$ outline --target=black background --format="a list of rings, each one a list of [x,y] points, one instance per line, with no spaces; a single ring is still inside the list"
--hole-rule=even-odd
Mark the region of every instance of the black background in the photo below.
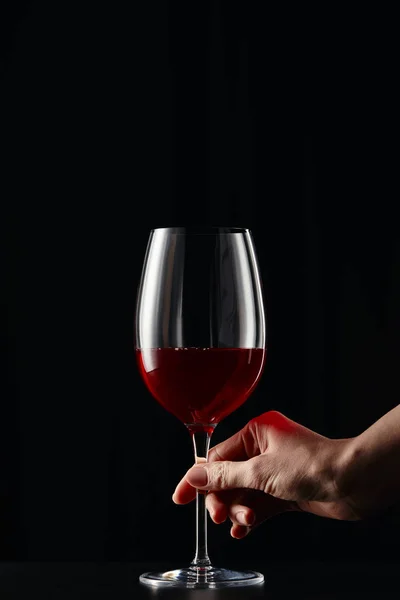
[[[121,3],[10,2],[2,8],[2,199],[2,317],[4,350],[0,426],[0,557],[4,560],[191,560],[194,541],[194,506],[176,507],[170,499],[176,483],[192,462],[191,441],[184,427],[150,397],[138,375],[133,354],[133,317],[135,297],[149,231],[152,227],[198,223],[252,228],[266,294],[269,344],[268,363],[261,382],[249,401],[217,427],[214,442],[220,441],[266,410],[276,409],[329,437],[355,436],[398,403],[400,251],[395,213],[398,202],[398,128],[393,15],[343,12],[294,12],[287,7],[261,9],[261,3],[183,2]],[[210,526],[210,554],[220,562],[247,557],[363,556],[379,558],[397,555],[399,524],[395,512],[367,522],[342,523],[302,514],[280,515],[240,542],[230,538],[228,525]]]

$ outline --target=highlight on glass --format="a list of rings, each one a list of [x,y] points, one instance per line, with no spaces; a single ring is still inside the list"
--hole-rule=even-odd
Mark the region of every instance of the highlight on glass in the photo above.
[[[137,297],[135,316],[135,351],[139,371],[151,396],[185,425],[193,440],[195,462],[207,457],[212,434],[218,423],[232,413],[248,399],[261,377],[265,363],[267,331],[263,293],[254,241],[250,230],[243,228],[221,227],[165,227],[150,231]],[[257,584],[263,582],[263,575],[257,571],[232,570],[227,566],[217,566],[212,563],[207,550],[207,526],[206,493],[196,492],[195,553],[192,561],[167,572],[146,572],[139,577],[142,583],[154,586],[178,586],[190,588],[216,588]]]

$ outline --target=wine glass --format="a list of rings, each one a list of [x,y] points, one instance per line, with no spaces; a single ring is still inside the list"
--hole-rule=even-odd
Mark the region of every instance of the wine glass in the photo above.
[[[149,391],[162,406],[176,416],[186,427],[193,439],[195,462],[207,458],[211,436],[217,424],[244,403],[254,389],[262,374],[266,355],[266,324],[261,282],[252,234],[248,229],[227,227],[168,227],[153,229],[150,233],[137,298],[135,318],[135,350],[139,371]],[[207,548],[207,515],[204,492],[196,492],[196,550],[194,558],[188,566],[165,572],[147,572],[140,576],[140,582],[155,586],[169,585],[190,588],[216,588],[261,583],[264,579],[263,574],[253,571],[237,571],[214,566],[210,561]]]

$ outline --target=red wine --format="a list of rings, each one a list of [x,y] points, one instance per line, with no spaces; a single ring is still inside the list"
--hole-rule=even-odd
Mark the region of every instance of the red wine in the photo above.
[[[147,388],[162,406],[186,424],[216,424],[239,407],[248,397],[253,390],[261,375],[265,361],[266,351],[261,348],[191,348],[153,348],[136,350],[139,369]]]

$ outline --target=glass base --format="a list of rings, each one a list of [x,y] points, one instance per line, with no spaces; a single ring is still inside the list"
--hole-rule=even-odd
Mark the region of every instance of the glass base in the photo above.
[[[208,588],[213,589],[238,586],[246,586],[264,583],[264,577],[261,573],[254,571],[239,571],[213,567],[207,569],[191,567],[162,572],[147,572],[142,574],[139,578],[141,583],[155,587],[164,586],[171,586],[187,588]]]

